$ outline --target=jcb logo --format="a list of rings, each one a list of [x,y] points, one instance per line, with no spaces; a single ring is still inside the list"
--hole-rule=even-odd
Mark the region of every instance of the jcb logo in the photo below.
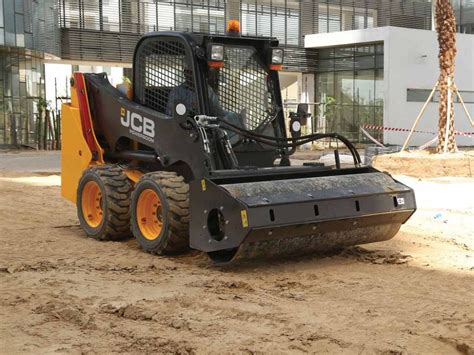
[[[124,108],[121,108],[121,124],[125,127],[130,127],[130,133],[141,137],[149,141],[153,141],[155,134],[155,122],[152,120],[141,115],[137,113],[128,111]]]

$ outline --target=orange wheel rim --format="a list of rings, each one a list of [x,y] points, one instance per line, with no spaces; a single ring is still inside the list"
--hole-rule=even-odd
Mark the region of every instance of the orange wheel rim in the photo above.
[[[154,240],[160,237],[161,232],[163,225],[163,214],[161,201],[157,192],[151,189],[146,189],[141,192],[137,203],[136,212],[138,225],[142,235],[149,240]]]
[[[102,193],[98,184],[94,181],[88,181],[85,185],[82,194],[81,199],[82,213],[86,222],[90,227],[94,228],[98,227],[101,223],[103,218],[102,201]]]

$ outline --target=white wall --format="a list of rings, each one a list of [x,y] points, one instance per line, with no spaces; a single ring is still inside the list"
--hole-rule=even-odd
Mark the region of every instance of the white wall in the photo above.
[[[384,126],[398,128],[411,128],[423,104],[422,102],[407,102],[407,88],[431,90],[438,77],[438,46],[435,32],[394,27],[383,27],[369,29],[310,35],[305,37],[305,48],[320,48],[365,43],[384,42]],[[462,91],[474,91],[474,35],[458,34],[457,39],[456,75],[455,79],[458,89]],[[438,103],[430,103],[419,125],[418,130],[437,132],[438,120]],[[474,131],[463,111],[461,104],[455,103],[455,128],[459,131]],[[408,133],[384,131],[384,144],[402,144]],[[410,145],[420,145],[430,140],[433,135],[421,134],[414,134]],[[474,138],[458,137],[457,141],[459,145],[474,145]],[[467,104],[468,111],[474,118],[474,104]]]
[[[385,80],[388,91],[384,98],[384,125],[394,127],[410,128],[423,105],[423,102],[407,102],[407,89],[432,89],[439,75],[438,62],[438,45],[435,32],[430,31],[395,28],[391,28],[388,39],[384,43],[384,67]],[[458,34],[456,39],[457,45],[455,80],[457,86],[460,91],[474,91],[474,35]],[[438,121],[438,103],[429,103],[417,129],[421,131],[437,131]],[[460,103],[455,103],[455,129],[459,131],[474,131],[467,118]],[[403,144],[407,134],[386,131],[384,135],[385,142],[392,144]],[[414,134],[410,145],[420,145],[430,140],[431,135],[423,134]],[[457,144],[462,145],[474,145],[474,138],[457,136]],[[474,117],[474,103],[466,105],[472,117]]]

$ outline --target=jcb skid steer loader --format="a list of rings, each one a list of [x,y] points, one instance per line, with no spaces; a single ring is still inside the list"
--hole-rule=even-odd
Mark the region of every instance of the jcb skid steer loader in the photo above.
[[[306,115],[304,107],[291,117],[290,137],[286,132],[278,74],[283,62],[283,51],[274,38],[240,36],[237,32],[219,35],[159,32],[144,35],[135,47],[133,72],[133,97],[129,98],[110,85],[105,74],[73,74],[71,103],[62,106],[62,195],[76,204],[80,224],[88,236],[102,240],[115,240],[133,234],[143,249],[156,254],[180,253],[190,247],[205,252],[217,263],[226,263],[242,257],[305,253],[391,239],[415,210],[414,192],[387,174],[362,165],[357,151],[349,141],[336,133],[301,135],[300,122]],[[298,145],[327,137],[341,141],[353,156],[354,166],[349,168],[327,168],[316,165],[290,166],[289,157]]]

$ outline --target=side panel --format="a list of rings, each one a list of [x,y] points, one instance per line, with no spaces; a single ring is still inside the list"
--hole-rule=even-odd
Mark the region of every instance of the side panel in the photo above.
[[[99,134],[103,135],[108,145],[106,152],[116,152],[117,143],[121,138],[125,137],[151,148],[155,151],[164,167],[183,162],[189,166],[194,176],[203,176],[206,172],[206,156],[202,142],[194,127],[187,124],[186,119],[193,120],[187,117],[182,119],[171,117],[129,100],[118,92],[115,88],[111,86],[106,76],[99,74],[84,74],[90,94],[90,101],[93,120],[97,123]]]
[[[62,104],[62,130],[61,134],[62,138],[61,163],[61,195],[65,198],[74,203],[76,202],[76,194],[78,183],[83,171],[88,167],[92,160],[92,154],[82,133],[81,118],[79,109],[67,104]]]

